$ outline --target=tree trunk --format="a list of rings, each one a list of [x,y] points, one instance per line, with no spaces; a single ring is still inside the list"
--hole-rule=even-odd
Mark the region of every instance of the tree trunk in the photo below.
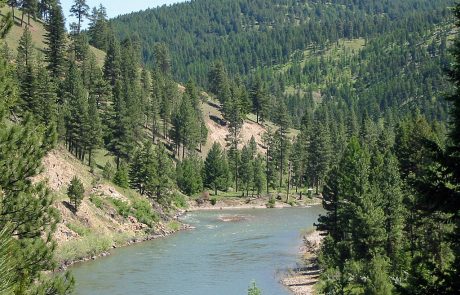
[[[267,196],[269,193],[269,151],[267,146],[266,159],[266,181],[267,183],[266,182]]]
[[[291,173],[291,163],[289,163],[288,174],[287,192],[287,196],[286,201],[288,204],[289,200],[290,187]]]
[[[24,9],[22,12],[21,23],[21,27],[22,27],[24,20],[23,22],[24,18]]]

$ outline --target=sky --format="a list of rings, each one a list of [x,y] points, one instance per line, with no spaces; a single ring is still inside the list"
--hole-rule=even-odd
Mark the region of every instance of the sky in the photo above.
[[[180,2],[184,2],[186,0],[87,0],[87,4],[89,5],[91,9],[95,6],[99,6],[101,4],[106,7],[109,18],[115,17],[121,14],[126,14],[135,11],[144,10],[148,8],[152,8],[166,4],[168,5]],[[74,21],[74,18],[70,16],[69,10],[72,5],[74,1],[72,0],[61,0],[62,7],[68,24]],[[85,20],[84,26],[88,24],[88,20]]]

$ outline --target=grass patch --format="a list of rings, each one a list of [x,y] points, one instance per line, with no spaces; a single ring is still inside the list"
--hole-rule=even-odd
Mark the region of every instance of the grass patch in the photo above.
[[[104,200],[101,198],[95,195],[91,195],[89,198],[90,202],[92,202],[97,208],[102,209],[103,209],[104,205]]]
[[[172,231],[176,231],[180,230],[181,226],[181,223],[175,220],[171,220],[173,221],[169,221],[167,225],[166,225],[168,229]]]
[[[91,234],[81,239],[69,241],[59,247],[56,252],[55,259],[60,262],[78,260],[88,257],[94,256],[109,250],[111,247],[112,249],[113,239],[109,236],[103,236],[96,234]]]
[[[65,225],[71,230],[78,234],[79,236],[83,237],[88,235],[92,232],[87,227],[73,223],[69,223]]]

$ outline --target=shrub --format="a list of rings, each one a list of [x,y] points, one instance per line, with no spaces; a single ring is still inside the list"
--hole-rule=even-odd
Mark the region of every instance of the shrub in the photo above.
[[[188,204],[187,205],[187,200],[185,196],[181,194],[175,193],[173,199],[174,197],[173,201],[174,205],[178,208],[187,208]]]
[[[276,201],[274,197],[270,197],[270,198],[267,204],[266,203],[267,208],[274,208],[276,203]]]
[[[114,205],[116,209],[118,214],[126,218],[129,214],[130,212],[130,208],[128,204],[128,203],[118,199],[111,198],[111,201],[113,205]]]
[[[214,206],[215,206],[217,202],[217,199],[218,198],[214,197],[210,199],[210,203]]]
[[[91,195],[89,199],[97,208],[102,209],[103,207],[104,201],[99,197],[93,194],[94,195]]]
[[[138,200],[137,200],[133,203],[134,215],[138,221],[147,225],[150,227],[153,227],[155,223],[159,222],[159,217],[156,212],[152,209],[150,202],[145,199],[140,199]]]

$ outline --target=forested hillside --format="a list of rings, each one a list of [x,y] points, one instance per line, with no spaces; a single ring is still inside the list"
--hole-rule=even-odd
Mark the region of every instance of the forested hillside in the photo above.
[[[147,65],[154,63],[153,45],[158,42],[163,43],[171,50],[175,77],[182,81],[192,78],[202,87],[209,87],[208,68],[221,60],[231,75],[240,75],[248,86],[257,77],[261,77],[269,97],[267,104],[275,105],[274,100],[285,100],[294,125],[299,126],[305,110],[311,106],[313,98],[332,99],[337,102],[346,102],[349,107],[354,107],[359,120],[365,111],[375,119],[389,112],[397,112],[404,105],[403,112],[419,108],[431,118],[446,119],[446,105],[433,99],[433,95],[444,89],[443,80],[439,64],[446,65],[446,41],[452,30],[448,9],[452,1],[403,0],[380,1],[307,1],[303,0],[287,1],[262,0],[254,1],[220,1],[196,1],[134,13],[119,17],[111,22],[119,36],[139,39],[142,45],[142,56]],[[351,40],[364,46],[355,46],[352,52],[331,56],[331,52],[340,45],[341,40]],[[275,114],[267,107],[268,117],[274,118]]]
[[[56,233],[94,241],[104,233],[113,234],[126,226],[132,234],[156,235],[167,223],[172,231],[181,227],[171,216],[188,204],[212,204],[230,196],[247,204],[257,200],[273,208],[277,200],[291,206],[306,205],[314,194],[322,199],[325,212],[316,225],[325,237],[319,257],[321,271],[318,291],[329,294],[458,294],[459,255],[459,157],[460,135],[459,92],[460,8],[450,9],[451,0],[322,1],[306,0],[200,0],[143,11],[109,20],[103,5],[90,9],[84,0],[75,0],[70,12],[77,20],[67,32],[60,1],[3,1],[0,29],[0,274],[0,292],[7,294],[70,294],[73,284],[71,276],[46,276],[47,272],[56,270],[56,260],[78,256],[73,246],[55,248]],[[109,248],[111,239],[100,248],[83,249],[84,255]],[[88,21],[88,30],[82,30],[82,23]]]

